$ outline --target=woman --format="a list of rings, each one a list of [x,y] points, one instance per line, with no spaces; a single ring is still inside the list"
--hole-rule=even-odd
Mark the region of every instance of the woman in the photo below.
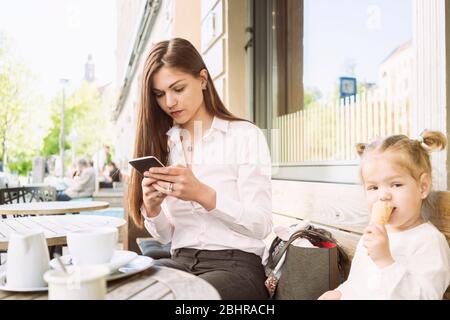
[[[267,291],[264,285],[265,276],[263,266],[267,253],[263,240],[272,230],[270,156],[265,138],[260,129],[251,123],[233,116],[224,106],[215,89],[213,82],[199,53],[187,40],[177,38],[158,43],[151,49],[144,66],[134,154],[135,158],[151,155],[156,157],[168,167],[150,169],[142,177],[133,169],[130,183],[129,200],[130,210],[136,224],[145,226],[155,239],[163,243],[171,242],[171,259],[159,259],[156,264],[180,269],[199,276],[214,286],[223,299],[267,299]]]

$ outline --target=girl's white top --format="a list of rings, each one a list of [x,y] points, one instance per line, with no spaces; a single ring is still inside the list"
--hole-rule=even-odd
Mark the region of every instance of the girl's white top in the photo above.
[[[347,280],[336,289],[342,292],[342,299],[383,299],[387,300],[412,299],[442,299],[445,292],[450,283],[450,249],[445,237],[435,226],[428,222],[405,231],[393,233],[388,233],[390,249],[395,263],[381,270],[371,259],[362,243],[362,237],[359,242],[353,259],[349,276]]]
[[[260,129],[251,123],[243,121],[228,121],[214,117],[211,127],[195,145],[192,157],[192,170],[196,178],[216,191],[216,208],[208,211],[196,202],[184,201],[168,195],[162,203],[162,212],[154,218],[147,218],[143,206],[141,211],[145,219],[144,224],[151,235],[162,243],[171,242],[171,251],[180,248],[193,248],[209,250],[237,249],[255,254],[262,257],[264,263],[267,257],[267,250],[263,239],[272,231],[271,166],[270,154],[265,137]],[[187,133],[176,125],[168,131],[170,151],[168,163],[186,165],[180,136]],[[197,126],[194,131],[200,136],[202,129]]]

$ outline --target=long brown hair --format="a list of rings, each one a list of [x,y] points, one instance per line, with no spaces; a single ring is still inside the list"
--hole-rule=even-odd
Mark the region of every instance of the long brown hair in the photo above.
[[[153,77],[163,66],[176,69],[196,77],[200,77],[200,71],[207,68],[201,56],[195,48],[189,41],[179,38],[175,38],[167,41],[162,41],[154,45],[150,51],[144,65],[142,76],[141,92],[134,146],[134,158],[152,155],[161,160],[164,164],[168,163],[169,148],[166,132],[173,126],[173,120],[159,106],[152,90]],[[203,90],[203,97],[207,112],[212,115],[225,120],[234,121],[247,121],[237,118],[226,109],[217,92],[211,77],[208,71],[206,90]],[[132,168],[130,183],[128,190],[128,211],[136,225],[143,227],[143,220],[140,210],[143,202],[141,182],[143,178]]]

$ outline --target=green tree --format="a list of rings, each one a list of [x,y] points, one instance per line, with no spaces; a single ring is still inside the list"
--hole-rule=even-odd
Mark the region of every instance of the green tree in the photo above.
[[[113,126],[111,116],[113,101],[112,91],[104,88],[99,89],[95,84],[84,82],[78,90],[68,96],[65,102],[65,150],[70,150],[76,158],[82,156],[91,158],[98,148],[100,148],[105,144],[111,144],[113,136]],[[52,106],[52,115],[51,117],[53,125],[48,134],[44,139],[43,153],[47,156],[54,154],[59,154],[60,120],[61,104],[61,96],[53,101]],[[66,154],[65,161],[69,163],[71,157]],[[76,132],[76,140],[69,139]]]
[[[322,95],[321,91],[318,88],[314,87],[312,88],[305,88],[304,93],[304,108],[307,109],[310,107],[323,96]]]
[[[6,34],[0,33],[0,159],[5,165],[8,158],[8,162],[23,161],[29,161],[33,155],[39,154],[42,146],[42,138],[46,133],[49,123],[47,120],[48,114],[46,105],[42,97],[35,92],[35,78],[25,65],[17,61],[13,54],[11,40]]]
[[[42,156],[48,156],[55,155],[59,154],[60,144],[59,146],[60,132],[60,123],[61,123],[59,114],[53,113],[51,116],[51,120],[53,124],[52,128],[49,131],[48,135],[44,139],[44,143],[42,151]],[[65,150],[70,149],[70,144],[66,139],[64,144]],[[67,119],[65,119],[66,129],[68,123]]]

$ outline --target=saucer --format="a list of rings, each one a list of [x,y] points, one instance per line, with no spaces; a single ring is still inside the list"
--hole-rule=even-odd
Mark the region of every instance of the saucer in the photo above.
[[[20,288],[9,287],[7,283],[6,275],[6,271],[1,273],[0,274],[0,290],[4,291],[23,292],[35,292],[48,291],[48,287],[40,287],[28,288],[24,288],[20,287]]]
[[[107,282],[108,281],[119,279],[130,276],[143,271],[147,269],[153,265],[155,261],[151,258],[146,256],[139,256],[136,254],[135,258],[125,264],[123,264],[111,272],[106,278]],[[62,256],[61,258],[64,264],[68,266],[71,265],[71,257],[67,255],[68,256]],[[50,267],[59,271],[60,267],[55,258],[54,258],[50,263]]]
[[[116,250],[113,255],[110,262],[105,264],[110,270],[110,274],[114,273],[121,267],[127,264],[137,257],[137,253],[131,251],[121,250]],[[65,255],[60,257],[62,263],[66,266],[72,265],[72,259],[71,255]],[[56,258],[50,261],[50,267],[53,269],[59,270],[60,266]]]
[[[119,268],[116,272],[111,274],[107,277],[107,281],[119,279],[130,276],[143,271],[147,269],[153,265],[155,260],[149,257],[140,255],[127,264]]]

